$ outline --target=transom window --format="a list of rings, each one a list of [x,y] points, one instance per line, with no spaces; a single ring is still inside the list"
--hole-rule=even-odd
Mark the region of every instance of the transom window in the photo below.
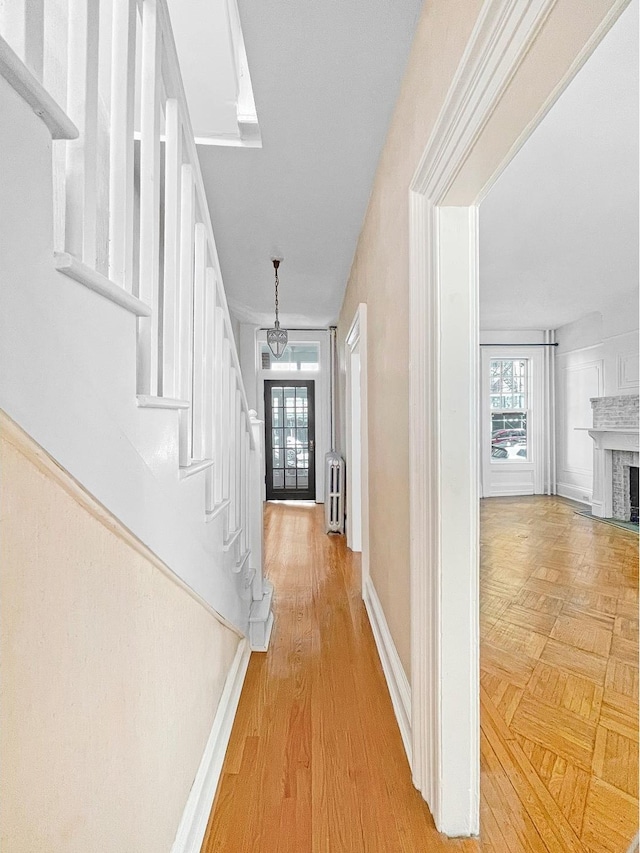
[[[319,371],[319,343],[294,343],[288,344],[281,358],[275,359],[266,343],[261,344],[261,370],[278,371]]]
[[[516,359],[492,359],[490,363],[490,376],[491,456],[492,462],[508,461],[515,462],[528,460],[528,433],[527,420],[529,405],[529,360],[525,358]]]

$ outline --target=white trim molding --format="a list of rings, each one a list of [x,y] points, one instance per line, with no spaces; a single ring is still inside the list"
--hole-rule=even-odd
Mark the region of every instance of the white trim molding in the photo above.
[[[214,719],[211,731],[182,816],[170,853],[200,853],[201,848],[219,781],[225,756],[251,653],[248,640],[243,638],[239,643],[234,660],[229,671]]]
[[[592,502],[592,489],[585,489],[577,485],[558,482],[557,485],[557,495],[576,502],[590,506]]]
[[[363,585],[363,598],[374,638],[383,670],[408,761],[412,766],[411,711],[411,689],[391,634],[379,599],[371,578],[367,577]]]
[[[554,8],[556,0],[532,0],[515,4],[512,0],[485,0],[413,179],[409,191],[410,292],[410,423],[409,428],[410,498],[412,769],[414,783],[430,805],[437,829],[453,837],[478,834],[480,782],[478,572],[478,389],[479,385],[478,314],[477,209],[481,198],[529,135],[626,4],[626,0],[615,3],[616,11],[608,14],[553,91],[482,186],[469,186],[458,180],[486,126]]]
[[[352,459],[351,378],[352,374],[351,363],[352,356],[357,352],[360,360],[360,433],[361,441],[360,464],[360,475],[361,551],[362,593],[364,599],[366,582],[369,577],[370,564],[369,516],[368,396],[367,307],[365,303],[360,303],[356,311],[345,342],[346,384],[346,463],[347,483],[350,483]],[[347,487],[347,534],[350,541],[351,490]]]
[[[637,389],[640,384],[638,377],[638,353],[634,351],[629,353],[622,353],[617,355],[617,385],[619,390]]]

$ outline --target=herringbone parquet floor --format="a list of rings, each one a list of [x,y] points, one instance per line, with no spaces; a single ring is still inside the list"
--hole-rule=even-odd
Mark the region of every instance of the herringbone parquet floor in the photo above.
[[[532,850],[526,824],[533,815],[523,812],[520,800],[511,808],[508,790],[491,791],[491,766],[513,763],[522,779],[528,779],[534,790],[541,782],[557,807],[555,825],[563,823],[565,849],[586,850],[590,853],[624,853],[638,828],[638,535],[575,515],[575,505],[560,498],[499,498],[482,501],[481,546],[481,580],[482,794],[483,823],[501,828],[507,850]]]

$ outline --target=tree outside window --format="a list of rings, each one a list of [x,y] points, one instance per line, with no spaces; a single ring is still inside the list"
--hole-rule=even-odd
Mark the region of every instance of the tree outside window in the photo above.
[[[528,461],[528,443],[527,420],[529,404],[528,378],[529,368],[528,359],[523,358],[515,359],[492,359],[490,363],[490,373],[491,453],[491,461]]]

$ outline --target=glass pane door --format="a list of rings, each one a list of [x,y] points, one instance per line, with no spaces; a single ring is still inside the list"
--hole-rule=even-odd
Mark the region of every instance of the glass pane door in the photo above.
[[[285,382],[265,381],[266,481],[268,500],[281,499],[315,500],[314,381],[291,381]]]

